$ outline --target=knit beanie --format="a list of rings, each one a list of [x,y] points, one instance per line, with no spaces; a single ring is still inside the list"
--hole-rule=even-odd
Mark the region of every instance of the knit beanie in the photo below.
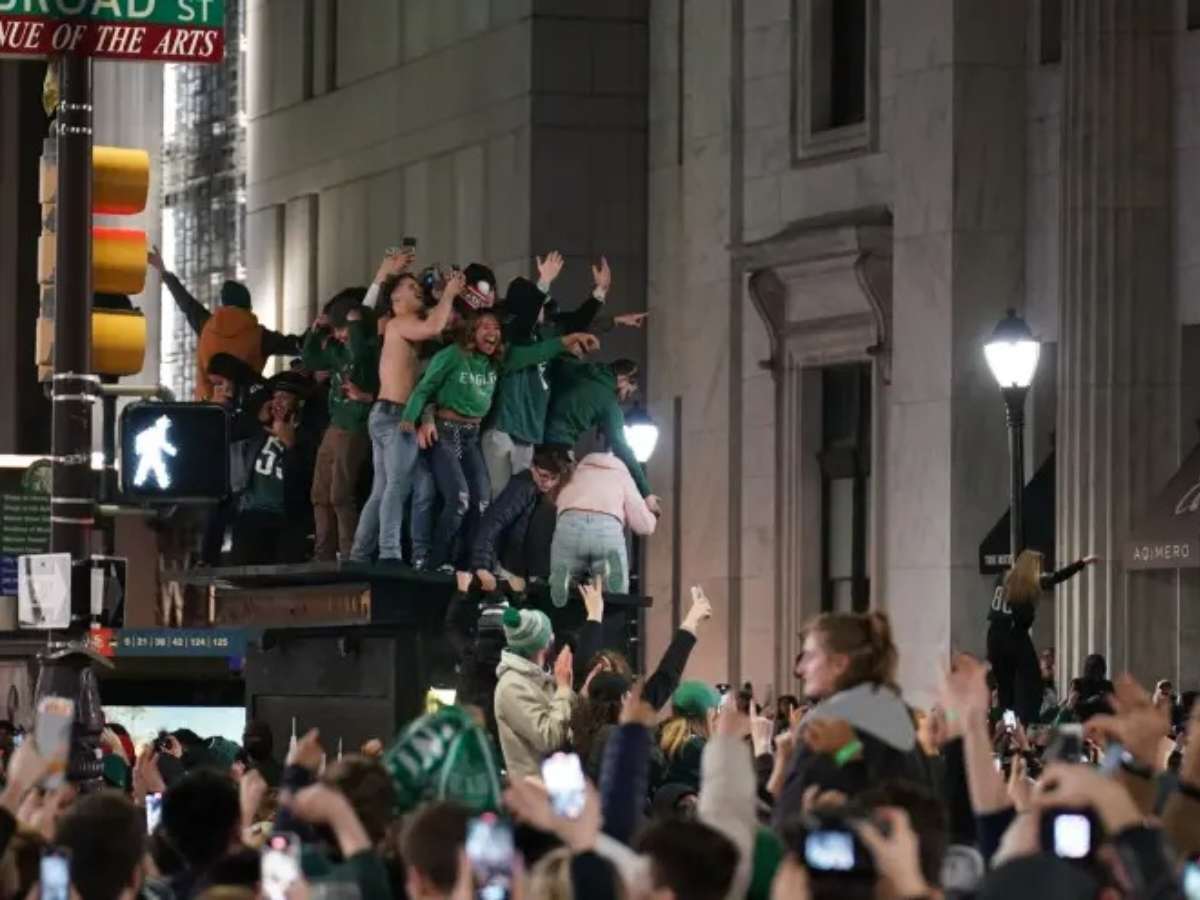
[[[223,283],[220,295],[221,305],[239,308],[247,310],[251,309],[251,295],[246,286],[238,282],[229,280]]]
[[[519,610],[511,607],[503,612],[502,621],[506,640],[509,650],[524,657],[531,657],[549,645],[552,637],[552,626],[548,617],[544,612],[534,609]]]
[[[711,686],[706,683],[692,680],[682,682],[672,696],[672,706],[677,715],[692,718],[703,718],[709,710],[718,707],[721,701],[720,694]]]

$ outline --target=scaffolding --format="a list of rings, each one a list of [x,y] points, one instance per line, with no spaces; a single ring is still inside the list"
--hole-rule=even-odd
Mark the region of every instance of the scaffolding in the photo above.
[[[226,0],[226,51],[224,60],[218,65],[170,64],[164,74],[164,138],[162,176],[163,253],[167,266],[202,304],[213,310],[224,280],[245,281],[246,133],[244,75],[245,0]],[[164,288],[163,307],[162,376],[178,397],[192,397],[195,386],[194,358],[198,341],[183,315],[167,313],[168,306],[174,311],[174,302]]]

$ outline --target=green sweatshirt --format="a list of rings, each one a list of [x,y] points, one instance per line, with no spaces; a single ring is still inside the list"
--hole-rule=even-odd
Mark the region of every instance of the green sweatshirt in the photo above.
[[[441,350],[433,357],[409,399],[403,415],[405,421],[416,422],[425,406],[431,399],[439,409],[447,408],[464,417],[481,418],[487,414],[492,404],[498,376],[543,363],[566,351],[561,337],[530,345],[509,347],[504,358],[499,363],[482,354],[462,349],[457,343]]]
[[[343,392],[342,384],[352,383],[362,390],[375,395],[380,386],[378,378],[380,346],[377,329],[372,318],[349,323],[349,341],[345,345],[334,339],[329,331],[309,331],[303,346],[302,357],[304,366],[311,371],[331,371],[329,397],[330,425],[354,432],[365,433],[372,403],[349,399]]]
[[[595,426],[604,436],[612,452],[626,464],[643,497],[652,493],[644,471],[625,439],[623,413],[618,402],[616,391],[616,378],[608,364],[578,363],[558,366],[556,371],[545,430],[545,442],[574,446],[584,433]]]

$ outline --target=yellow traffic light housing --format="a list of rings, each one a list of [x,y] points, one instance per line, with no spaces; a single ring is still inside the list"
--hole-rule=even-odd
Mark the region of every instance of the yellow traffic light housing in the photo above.
[[[134,215],[144,210],[148,196],[150,160],[147,150],[93,146],[92,212],[108,215]],[[101,226],[92,228],[92,287],[94,294],[136,295],[144,291],[147,265],[148,240],[144,230]],[[138,374],[145,360],[146,320],[140,311],[133,309],[94,309],[92,315],[92,369],[95,374],[117,376]],[[38,246],[38,278],[42,288],[42,308],[38,325],[36,359],[43,375],[48,376],[53,357],[53,324],[56,241],[57,166],[51,151],[42,158],[40,198],[43,210],[43,229]],[[55,143],[49,140],[46,147],[49,152]]]

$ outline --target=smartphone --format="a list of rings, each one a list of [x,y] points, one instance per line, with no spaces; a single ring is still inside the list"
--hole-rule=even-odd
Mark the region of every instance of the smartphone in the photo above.
[[[1011,710],[1004,710],[1002,717],[1002,721],[1006,730],[1011,731],[1015,730],[1018,724],[1015,712]]]
[[[417,238],[410,236],[406,236],[402,238],[402,248],[409,249],[415,250],[417,246]]]
[[[1058,725],[1045,755],[1046,760],[1076,763],[1089,761],[1083,745],[1083,727],[1079,724]]]
[[[145,799],[145,810],[147,835],[152,835],[158,827],[161,820],[162,808],[162,793],[148,793]]]
[[[276,832],[269,836],[261,851],[260,862],[260,876],[263,895],[266,900],[286,900],[286,894],[290,887],[302,878],[300,855],[301,844],[297,835],[286,832]]]
[[[1099,765],[1099,769],[1102,774],[1111,776],[1117,773],[1125,756],[1125,749],[1123,745],[1115,741],[1108,744]]]
[[[858,863],[854,837],[853,833],[848,830],[824,828],[808,832],[804,841],[804,859],[807,867],[817,872],[847,873],[855,871]]]
[[[511,897],[513,864],[515,849],[512,827],[507,821],[491,813],[486,813],[468,822],[465,850],[473,871],[477,887],[475,897],[479,900],[507,900]]]
[[[1100,841],[1098,823],[1091,811],[1084,809],[1049,809],[1042,812],[1041,827],[1042,849],[1062,859],[1077,861],[1090,858]]]
[[[557,815],[575,820],[583,811],[586,801],[586,782],[578,754],[558,752],[548,757],[542,764],[542,778],[550,797],[552,807]]]
[[[40,893],[40,900],[70,900],[70,885],[71,887],[69,860],[63,851],[51,848],[41,856],[39,875]]]
[[[39,702],[35,721],[34,740],[39,754],[50,761],[49,774],[43,779],[43,787],[53,790],[65,781],[69,758],[69,752],[75,705],[72,699],[48,695]]]
[[[1190,861],[1184,865],[1182,880],[1182,884],[1184,896],[1187,900],[1200,900],[1200,864],[1194,861]]]

